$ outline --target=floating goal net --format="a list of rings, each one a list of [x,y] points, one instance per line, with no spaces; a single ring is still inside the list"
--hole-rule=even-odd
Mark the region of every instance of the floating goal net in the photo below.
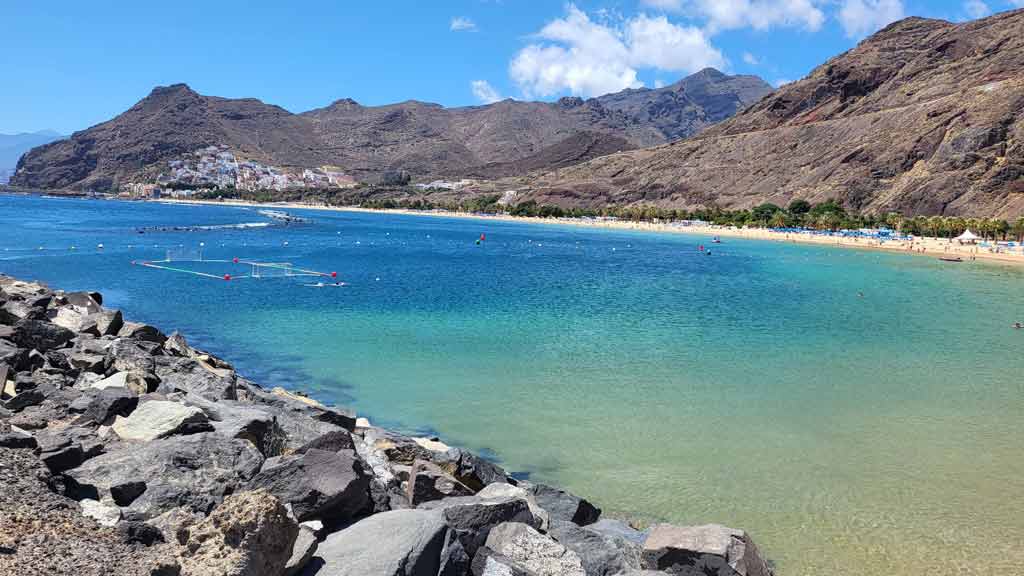
[[[296,273],[291,263],[259,263],[253,262],[251,265],[251,278],[272,278],[292,276]]]
[[[179,247],[166,250],[166,256],[165,260],[169,262],[178,261],[203,261],[203,252],[201,248],[193,248]]]

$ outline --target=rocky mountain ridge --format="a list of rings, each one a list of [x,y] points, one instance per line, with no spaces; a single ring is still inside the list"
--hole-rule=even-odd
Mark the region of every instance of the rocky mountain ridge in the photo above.
[[[298,114],[252,99],[229,99],[200,95],[183,84],[159,88],[118,117],[73,135],[68,140],[35,149],[23,157],[12,180],[12,185],[46,189],[107,190],[119,183],[153,181],[169,163],[210,146],[224,146],[240,158],[289,171],[331,166],[361,181],[376,182],[386,171],[404,171],[416,179],[508,176],[532,169],[560,167],[608,153],[662,143],[695,132],[756,102],[772,89],[760,79],[747,76],[728,76],[708,69],[669,87],[652,90],[634,90],[594,99],[564,98],[554,103],[506,100],[489,105],[455,108],[414,101],[382,106],[363,106],[347,98],[326,107]]]
[[[494,186],[494,190],[515,189],[536,202],[572,206],[647,204],[686,209],[713,207],[746,209],[768,201],[783,206],[795,198],[816,202],[835,200],[855,211],[1013,218],[1024,214],[1024,9],[960,24],[914,17],[896,22],[815,69],[806,79],[784,86],[743,112],[688,139],[646,149],[613,154],[565,168],[509,179]]]

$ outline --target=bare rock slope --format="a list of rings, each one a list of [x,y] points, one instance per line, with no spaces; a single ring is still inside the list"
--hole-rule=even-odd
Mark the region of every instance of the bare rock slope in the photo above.
[[[681,208],[709,207],[748,208],[767,201],[782,205],[797,197],[814,202],[837,199],[850,208],[863,211],[961,215],[1010,218],[1024,214],[1024,9],[961,24],[917,18],[900,20],[814,70],[808,77],[782,88],[736,116],[691,138],[656,147],[614,154],[569,167],[501,182],[499,188],[515,188],[541,203],[595,207],[607,204],[645,204]]]

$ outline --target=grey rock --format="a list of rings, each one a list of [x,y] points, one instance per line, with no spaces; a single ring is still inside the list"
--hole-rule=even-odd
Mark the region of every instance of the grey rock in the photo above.
[[[19,347],[15,344],[6,339],[0,339],[0,363],[7,366],[12,369],[16,370],[21,367],[25,360],[28,350]]]
[[[302,454],[311,449],[324,450],[324,451],[335,452],[354,449],[355,445],[351,435],[347,430],[339,429],[327,433],[309,442],[294,450],[294,454]]]
[[[121,512],[118,507],[105,504],[95,500],[87,499],[83,499],[79,503],[83,515],[94,520],[102,526],[109,527],[115,526],[121,520]]]
[[[138,521],[122,521],[117,524],[117,532],[123,543],[130,545],[139,545],[144,547],[148,547],[166,541],[161,531],[153,525]]]
[[[100,336],[117,335],[122,328],[124,323],[122,313],[118,310],[106,310],[93,314],[89,318],[95,325],[96,331]]]
[[[85,314],[94,314],[103,311],[102,304],[102,296],[97,300],[92,293],[86,292],[71,292],[62,294],[60,297],[67,305]]]
[[[427,501],[438,500],[449,497],[470,496],[474,494],[472,490],[441,469],[437,465],[427,462],[418,462],[412,466],[395,466],[395,472],[404,485],[403,489],[408,495],[408,485],[412,469],[417,470],[413,485],[412,498],[412,504],[417,505]]]
[[[206,415],[201,409],[180,404],[176,402],[155,400],[142,403],[127,417],[117,417],[111,429],[123,440],[147,442],[177,434],[191,434],[213,430]]]
[[[91,388],[103,390],[109,388],[115,388],[126,389],[139,396],[146,394],[155,390],[157,380],[150,374],[136,370],[129,371],[117,372],[107,377],[92,383]]]
[[[367,507],[369,500],[369,474],[364,464],[353,451],[329,452],[313,449],[301,455],[285,456],[268,459],[259,473],[250,484],[251,489],[266,489],[291,507],[299,521],[314,519],[336,522],[352,518]]]
[[[136,519],[149,519],[171,509],[184,506],[195,512],[206,513],[227,495],[237,490],[257,474],[264,458],[249,442],[225,438],[213,432],[185,436],[176,436],[140,444],[128,444],[87,461],[81,466],[65,473],[76,483],[78,496],[91,493],[101,498],[111,496],[111,488],[144,481],[147,488],[129,507]]]
[[[134,411],[138,404],[138,398],[136,394],[124,388],[115,387],[103,388],[92,397],[83,396],[78,400],[84,400],[86,404],[84,416],[88,419],[98,424],[107,424],[116,416],[128,416]]]
[[[228,437],[243,439],[251,442],[266,457],[278,456],[283,453],[288,437],[271,413],[253,406],[230,400],[212,401],[196,394],[187,394],[181,399],[184,404],[200,408],[210,420],[215,431]]]
[[[594,523],[587,526],[587,529],[611,538],[622,539],[641,546],[648,535],[649,531],[640,531],[621,521],[613,519],[601,519]]]
[[[4,448],[19,449],[35,449],[38,445],[36,438],[26,431],[12,427],[6,420],[0,420],[0,447]]]
[[[493,527],[505,522],[521,522],[539,528],[542,524],[542,520],[534,515],[527,500],[517,497],[485,498],[476,496],[447,498],[422,504],[417,509],[439,510],[449,527],[458,537],[468,556],[472,557],[484,543]]]
[[[50,384],[43,384],[31,389],[25,390],[20,392],[14,397],[9,399],[4,403],[4,407],[11,411],[18,412],[32,406],[36,406],[42,404],[48,397],[56,392],[56,387]]]
[[[581,560],[586,576],[613,576],[626,571],[641,568],[641,548],[639,544],[620,538],[610,537],[568,521],[555,519],[551,524],[548,534],[553,537],[560,543],[577,554]]]
[[[238,493],[229,497],[206,518],[191,527],[179,556],[184,574],[191,576],[250,576],[282,574],[290,557],[299,529],[294,519],[289,516],[286,509],[275,497],[264,491]]]
[[[570,521],[582,526],[594,523],[600,518],[601,510],[586,500],[563,490],[542,484],[533,484],[528,489],[534,496],[538,504],[550,514],[551,519],[556,519]]]
[[[237,378],[235,374],[220,375],[204,367],[198,362],[189,358],[160,357],[156,364],[156,373],[162,380],[158,391],[167,394],[177,392],[201,396],[213,401],[237,399]]]
[[[117,372],[129,372],[156,373],[156,361],[150,351],[141,342],[122,337],[112,341],[106,350],[105,359],[106,370],[108,375]]]
[[[665,571],[674,574],[713,574],[717,576],[772,576],[773,572],[767,562],[760,554],[752,539],[744,531],[729,528],[719,525],[711,525],[680,527],[668,524],[653,525],[643,545],[643,568]]]
[[[318,574],[325,576],[437,576],[440,566],[440,559],[445,540],[446,528],[445,523],[438,513],[420,510],[396,510],[376,514],[328,537],[319,547],[310,568],[305,574]]]
[[[111,485],[109,490],[112,500],[119,506],[128,507],[146,491],[148,485],[143,481],[127,481],[123,483]]]
[[[310,528],[300,525],[299,533],[293,545],[291,555],[284,569],[284,576],[293,576],[299,573],[309,562],[318,548],[318,541],[316,533]]]
[[[43,352],[50,350],[64,347],[75,335],[72,331],[43,320],[24,319],[15,324],[11,340],[15,344],[22,348],[33,349]]]
[[[162,344],[166,340],[166,336],[162,334],[159,330],[152,326],[140,323],[126,321],[118,332],[118,336],[122,338],[129,338],[135,340],[151,342],[158,344]]]
[[[473,563],[473,573],[478,576],[488,574],[488,561],[503,564],[514,573],[518,572],[531,576],[586,576],[580,558],[572,551],[548,536],[542,534],[526,524],[512,522],[500,524],[490,531],[483,554],[478,555],[483,558],[482,564],[476,557]],[[492,557],[491,552],[497,555]]]
[[[48,468],[52,472],[56,474],[76,467],[85,461],[85,455],[80,444],[72,442],[70,439],[63,439],[63,441],[49,446],[45,445],[41,446],[40,459]]]

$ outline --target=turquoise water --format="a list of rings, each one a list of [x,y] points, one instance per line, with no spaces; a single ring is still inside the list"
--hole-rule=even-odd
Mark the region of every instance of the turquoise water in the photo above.
[[[258,383],[304,388],[323,400],[350,405],[376,423],[439,434],[448,442],[491,453],[509,469],[587,495],[613,514],[690,523],[719,522],[749,529],[782,575],[1024,574],[1024,355],[1024,335],[1008,327],[1024,317],[1024,271],[980,264],[947,265],[926,257],[730,239],[704,257],[695,248],[707,238],[429,217],[305,211],[312,224],[233,230],[137,233],[138,227],[266,222],[255,210],[0,196],[0,272],[43,280],[64,289],[98,289],[128,316],[185,333],[191,342],[226,357]],[[295,279],[219,281],[132,266],[131,260],[162,258],[167,246],[196,247],[203,241],[207,258],[248,258],[339,272],[350,287],[309,289]],[[212,273],[239,272],[224,263],[202,266]]]

